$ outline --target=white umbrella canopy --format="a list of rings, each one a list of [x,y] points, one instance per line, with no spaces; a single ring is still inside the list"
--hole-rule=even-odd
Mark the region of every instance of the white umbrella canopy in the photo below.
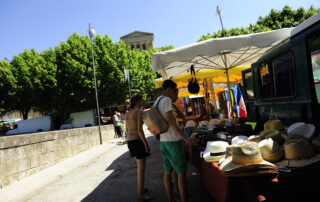
[[[290,36],[291,30],[294,28],[284,28],[282,29],[271,31],[238,36],[221,38],[216,38],[192,44],[187,46],[153,54],[151,60],[153,70],[161,74],[164,79],[171,78],[189,72],[190,66],[193,64],[196,72],[202,69],[211,69],[226,70],[240,66],[249,66],[253,63],[268,50]]]

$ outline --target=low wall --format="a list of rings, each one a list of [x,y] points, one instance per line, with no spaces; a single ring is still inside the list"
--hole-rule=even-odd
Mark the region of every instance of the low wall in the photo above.
[[[90,127],[64,130],[52,131],[28,134],[0,137],[0,188],[8,185],[25,177],[35,173],[45,168],[53,165],[63,160],[100,144],[99,131],[98,126]],[[103,143],[114,138],[115,133],[113,125],[106,125],[101,126],[102,140]]]

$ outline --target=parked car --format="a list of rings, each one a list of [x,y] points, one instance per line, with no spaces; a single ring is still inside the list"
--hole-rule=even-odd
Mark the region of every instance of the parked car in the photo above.
[[[92,126],[96,125],[95,112],[95,110],[86,110],[88,111],[76,112],[70,114],[70,119],[67,119],[64,124],[63,123],[60,127],[60,129],[65,129],[76,128]]]
[[[40,117],[23,120],[16,122],[13,126],[14,129],[7,132],[6,131],[6,135],[18,134],[29,133],[40,132],[44,131],[48,131],[51,129],[52,125],[51,117],[49,116],[42,116],[44,117]]]

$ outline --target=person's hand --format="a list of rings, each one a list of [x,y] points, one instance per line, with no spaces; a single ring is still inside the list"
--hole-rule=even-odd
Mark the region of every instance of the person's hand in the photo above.
[[[145,149],[147,153],[150,153],[150,149],[149,146],[146,146]]]
[[[196,142],[197,141],[189,137],[185,137],[184,140],[187,144],[196,145],[198,145],[198,143]]]

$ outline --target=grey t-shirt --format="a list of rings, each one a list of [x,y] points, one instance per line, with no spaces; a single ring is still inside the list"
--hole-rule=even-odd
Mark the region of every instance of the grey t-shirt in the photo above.
[[[158,108],[158,109],[162,116],[167,120],[166,112],[173,111],[172,102],[171,98],[164,96],[159,96],[155,102],[154,101],[154,105],[156,104],[161,97],[164,97],[159,101]],[[160,141],[178,141],[182,139],[179,135],[174,132],[173,130],[169,125],[168,131],[164,133],[160,134]],[[174,115],[176,118],[176,115],[174,111]],[[178,123],[177,124],[179,127]]]

